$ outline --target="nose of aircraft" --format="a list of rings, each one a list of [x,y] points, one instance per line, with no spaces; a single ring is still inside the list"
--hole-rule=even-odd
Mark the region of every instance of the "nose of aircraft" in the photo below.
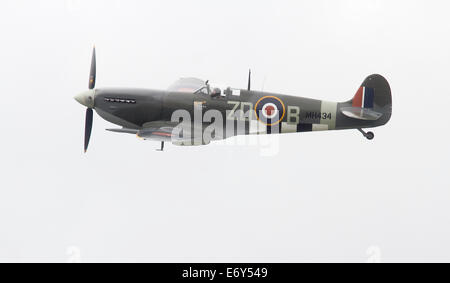
[[[95,90],[90,90],[81,93],[75,96],[74,99],[81,104],[89,108],[94,108],[94,102]]]

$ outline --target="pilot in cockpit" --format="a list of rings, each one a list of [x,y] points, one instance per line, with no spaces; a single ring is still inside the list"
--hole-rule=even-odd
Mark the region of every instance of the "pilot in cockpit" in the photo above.
[[[206,81],[205,85],[196,91],[195,93],[201,93],[206,95],[210,95],[213,98],[220,98],[224,97],[220,88],[216,87],[211,87],[209,83],[209,81]]]

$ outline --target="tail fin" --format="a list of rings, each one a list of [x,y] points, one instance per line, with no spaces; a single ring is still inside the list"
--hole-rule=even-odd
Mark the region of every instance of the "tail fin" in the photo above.
[[[375,74],[366,78],[356,93],[352,100],[342,105],[341,113],[350,118],[359,120],[376,121],[373,126],[386,124],[390,119],[392,112],[392,99],[390,86],[386,79],[380,75]]]
[[[352,107],[356,107],[372,109],[376,108],[380,109],[388,110],[392,107],[392,103],[391,90],[389,84],[385,78],[380,75],[372,75],[367,77],[358,90],[355,95],[351,102],[352,103]]]

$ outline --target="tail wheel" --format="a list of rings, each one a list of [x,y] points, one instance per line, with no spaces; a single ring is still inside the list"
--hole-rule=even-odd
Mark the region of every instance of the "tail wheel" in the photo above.
[[[365,136],[368,140],[373,140],[374,138],[374,133],[372,132],[367,132]]]

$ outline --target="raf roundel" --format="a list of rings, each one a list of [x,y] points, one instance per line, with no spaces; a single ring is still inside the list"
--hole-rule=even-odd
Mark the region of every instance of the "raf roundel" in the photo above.
[[[255,105],[255,112],[258,120],[269,126],[276,125],[282,121],[285,115],[286,111],[285,106],[281,99],[277,97],[273,96],[265,96],[258,101]]]

